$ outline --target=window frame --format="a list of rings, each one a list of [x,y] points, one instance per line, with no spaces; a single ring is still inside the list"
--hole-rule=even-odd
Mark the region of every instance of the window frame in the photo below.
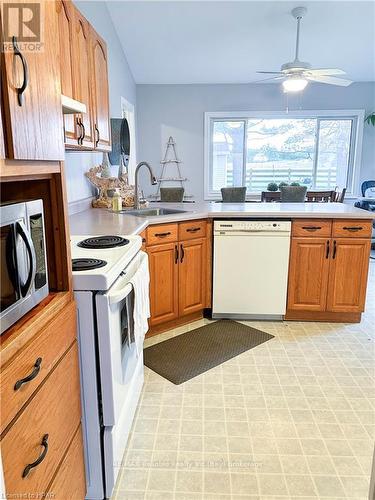
[[[347,176],[347,196],[357,197],[359,193],[359,180],[362,151],[363,131],[365,110],[361,109],[341,109],[337,110],[301,110],[285,112],[286,111],[234,111],[204,112],[204,199],[208,201],[221,199],[221,192],[210,190],[212,174],[213,144],[212,140],[214,121],[245,121],[244,139],[246,142],[247,132],[247,120],[266,118],[271,119],[284,118],[310,118],[317,119],[319,127],[320,120],[339,119],[353,119],[350,145],[349,162]],[[246,199],[250,201],[259,198],[260,192],[247,192]],[[314,168],[316,170],[318,145],[318,141],[316,141],[314,159]],[[246,165],[246,148],[244,148],[244,165]],[[246,175],[246,170],[244,167],[242,175]],[[341,189],[346,186],[340,186]]]

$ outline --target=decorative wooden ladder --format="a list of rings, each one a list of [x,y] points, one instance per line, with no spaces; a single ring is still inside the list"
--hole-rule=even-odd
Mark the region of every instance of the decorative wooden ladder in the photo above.
[[[158,180],[158,186],[156,194],[148,197],[160,202],[160,188],[162,187],[162,183],[174,182],[180,183],[180,186],[184,188],[184,184],[188,179],[182,176],[180,165],[182,161],[178,159],[176,151],[176,144],[172,136],[170,136],[167,143],[166,149],[163,160],[161,160],[162,169],[160,178]],[[166,176],[167,167],[171,166],[175,166],[177,170],[177,176],[175,177],[171,176],[171,177]],[[193,196],[184,194],[184,199],[193,198]]]

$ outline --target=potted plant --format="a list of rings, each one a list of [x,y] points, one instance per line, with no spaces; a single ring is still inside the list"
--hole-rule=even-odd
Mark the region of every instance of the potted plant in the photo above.
[[[370,125],[375,126],[375,112],[372,112],[366,116],[365,121],[366,123]]]
[[[267,187],[267,190],[273,192],[274,192],[278,191],[278,187],[277,183],[273,182],[270,182]]]

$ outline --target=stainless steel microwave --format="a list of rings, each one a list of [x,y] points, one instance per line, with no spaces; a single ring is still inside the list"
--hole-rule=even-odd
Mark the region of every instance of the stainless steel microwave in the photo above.
[[[1,213],[1,297],[0,312],[1,334],[49,294],[43,206],[43,200],[34,200],[32,201],[1,205],[0,209]]]

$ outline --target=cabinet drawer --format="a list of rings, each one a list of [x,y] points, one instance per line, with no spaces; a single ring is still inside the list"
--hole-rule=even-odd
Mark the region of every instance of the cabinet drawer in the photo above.
[[[311,237],[315,236],[320,237],[331,237],[332,222],[331,220],[311,219],[302,219],[293,221],[292,226],[292,236],[299,237],[304,237],[302,236]]]
[[[333,226],[332,237],[370,237],[372,232],[372,222],[365,220],[333,220]]]
[[[80,393],[77,342],[72,346],[3,438],[1,442],[5,484],[7,495],[23,499],[23,495],[34,495],[35,498],[47,489],[65,453],[67,448],[80,423]],[[26,473],[26,466],[42,458],[41,462]]]
[[[206,228],[207,224],[205,220],[199,220],[195,221],[184,222],[179,224],[179,240],[188,240],[196,238],[204,238],[206,235]]]
[[[76,329],[76,321],[75,306],[73,302],[66,307],[18,353],[14,356],[1,372],[1,412],[0,427],[1,433],[24,405],[56,364],[75,339]],[[22,379],[26,382],[21,383]]]
[[[53,498],[57,500],[71,500],[84,499],[86,494],[85,470],[82,443],[82,430],[80,425],[57,473],[50,488],[50,498]]]
[[[152,245],[160,243],[165,243],[170,242],[177,241],[178,235],[178,226],[175,222],[174,224],[167,224],[152,226],[147,228],[147,245]]]

